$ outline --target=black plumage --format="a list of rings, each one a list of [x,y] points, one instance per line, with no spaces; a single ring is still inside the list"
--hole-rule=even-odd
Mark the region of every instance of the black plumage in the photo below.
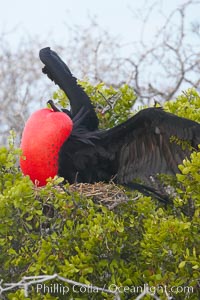
[[[179,117],[170,113],[166,112],[161,108],[149,108],[142,110],[125,122],[111,129],[103,130],[98,130],[98,120],[93,106],[89,98],[80,85],[77,84],[77,80],[71,73],[69,69],[56,53],[48,47],[40,50],[40,58],[44,65],[43,72],[61,88],[69,98],[71,109],[70,111],[64,110],[74,121],[74,127],[71,136],[64,143],[59,152],[59,169],[58,174],[71,183],[78,182],[85,182],[92,183],[100,181],[108,182],[111,178],[121,184],[129,184],[138,178],[148,185],[150,176],[155,176],[157,173],[172,174],[179,172],[178,165],[182,162],[184,158],[189,156],[192,149],[197,150],[200,143],[200,124],[191,120]],[[186,147],[183,147],[183,143],[186,143]]]

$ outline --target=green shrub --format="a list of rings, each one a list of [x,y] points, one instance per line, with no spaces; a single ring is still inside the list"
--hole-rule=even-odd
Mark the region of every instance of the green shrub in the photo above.
[[[166,290],[177,299],[198,299],[200,295],[199,289],[200,269],[200,241],[199,237],[200,219],[200,153],[193,153],[190,160],[186,159],[180,167],[181,173],[177,175],[175,188],[174,206],[165,207],[154,199],[140,195],[136,197],[137,193],[127,193],[129,200],[116,206],[113,210],[109,210],[105,205],[95,203],[90,199],[69,190],[69,185],[62,185],[62,178],[56,178],[48,182],[47,186],[40,188],[35,187],[28,177],[23,176],[16,164],[19,158],[20,151],[14,147],[10,140],[9,148],[0,148],[0,273],[4,283],[18,282],[24,276],[51,275],[56,273],[68,279],[78,282],[108,289],[115,289],[115,286],[120,287],[120,299],[135,299],[147,283],[152,292],[156,291],[160,299],[167,299]],[[197,109],[190,111],[190,118],[198,121],[199,96],[195,91],[191,90],[178,97],[177,101],[166,103],[165,108],[173,112],[179,108],[180,114],[184,115],[185,110],[189,110],[189,102]],[[37,291],[36,284],[29,288],[29,298],[25,297],[22,289],[2,293],[7,299],[66,299],[66,295],[45,291]],[[113,294],[103,293],[73,291],[72,285],[65,283],[69,288],[67,299],[114,299]],[[119,112],[117,108],[114,117],[110,115],[101,121],[103,126],[115,124]],[[130,109],[134,101],[130,101],[123,112],[125,119],[130,113]],[[186,214],[184,208],[192,203],[193,207],[192,213]],[[126,100],[127,94],[132,94],[127,86],[121,93],[125,93],[122,99]],[[105,91],[107,95],[116,95],[112,88]],[[56,280],[45,282],[49,286],[60,282]],[[147,294],[143,299],[151,299]],[[100,101],[104,101],[104,96]]]

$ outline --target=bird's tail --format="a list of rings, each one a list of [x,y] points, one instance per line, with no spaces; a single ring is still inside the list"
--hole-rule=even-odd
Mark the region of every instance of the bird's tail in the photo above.
[[[39,55],[40,59],[45,66],[43,67],[42,71],[63,90],[69,99],[71,108],[71,113],[72,117],[75,117],[82,107],[84,110],[89,112],[84,120],[84,124],[81,124],[86,127],[90,130],[94,130],[98,128],[98,119],[95,112],[94,108],[88,96],[80,85],[78,85],[77,80],[72,74],[68,67],[57,54],[56,52],[51,50],[49,46],[40,50]]]
[[[171,204],[173,203],[171,199],[167,195],[163,195],[158,192],[154,189],[148,186],[141,184],[135,183],[129,182],[131,183],[123,184],[123,185],[129,189],[132,190],[137,190],[143,194],[143,195],[152,197],[156,199],[164,204]]]

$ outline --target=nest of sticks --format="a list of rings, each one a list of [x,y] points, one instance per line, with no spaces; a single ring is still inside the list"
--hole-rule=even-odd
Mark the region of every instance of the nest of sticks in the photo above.
[[[90,198],[96,203],[105,205],[108,209],[112,209],[119,205],[119,204],[127,202],[129,199],[125,192],[125,188],[124,190],[123,187],[118,186],[112,182],[111,182],[107,184],[102,182],[98,182],[98,183],[91,184],[87,183],[77,183],[73,184],[68,187],[69,192],[77,192],[85,197]]]

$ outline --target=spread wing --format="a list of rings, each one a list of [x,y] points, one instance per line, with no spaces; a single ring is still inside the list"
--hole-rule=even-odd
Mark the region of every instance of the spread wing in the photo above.
[[[184,158],[189,156],[192,150],[198,149],[198,144],[200,144],[200,125],[196,122],[183,118],[174,115],[166,112],[159,108],[149,108],[141,111],[126,122],[114,128],[107,131],[102,141],[111,157],[114,155],[113,163],[117,168],[117,179],[119,183],[126,183],[131,182],[134,178],[138,178],[147,182],[149,181],[149,177],[159,173],[170,174],[174,174],[179,172],[178,165],[181,164]]]
[[[87,113],[83,120],[81,124],[90,130],[96,130],[98,127],[98,119],[95,112],[94,108],[88,96],[80,85],[77,84],[77,79],[73,76],[68,67],[61,59],[56,52],[52,51],[49,47],[47,47],[40,50],[39,56],[44,65],[45,65],[42,71],[63,90],[69,99],[71,108],[70,114],[73,119],[79,113],[81,108],[81,114]]]

